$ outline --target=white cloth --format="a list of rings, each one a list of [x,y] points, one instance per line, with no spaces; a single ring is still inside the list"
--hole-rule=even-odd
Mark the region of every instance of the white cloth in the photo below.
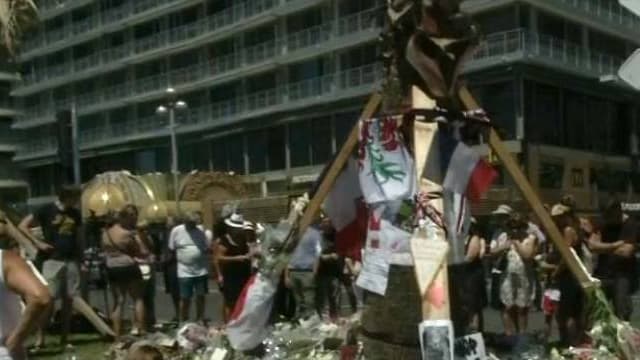
[[[4,252],[0,249],[0,339],[5,340],[13,331],[18,325],[22,311],[19,297],[6,286],[3,263]],[[5,347],[0,346],[0,360],[12,359],[10,355]]]
[[[212,235],[210,231],[205,229],[200,225],[195,228],[190,230],[184,225],[178,225],[171,230],[168,246],[170,250],[176,251],[177,263],[177,273],[179,278],[197,277],[207,275],[209,272],[208,252],[211,247],[212,241]]]
[[[292,255],[289,262],[289,269],[302,270],[313,270],[315,264],[321,252],[321,246],[322,236],[319,230],[310,226],[304,234]]]
[[[360,121],[359,152],[359,179],[362,192],[367,203],[372,204],[386,201],[412,198],[417,190],[417,181],[413,159],[409,153],[397,128],[396,120],[392,118],[379,119]]]
[[[273,305],[278,284],[259,272],[250,278],[235,306],[229,322],[226,327],[227,336],[231,345],[235,350],[246,351],[255,348],[268,336],[270,332],[267,326]]]

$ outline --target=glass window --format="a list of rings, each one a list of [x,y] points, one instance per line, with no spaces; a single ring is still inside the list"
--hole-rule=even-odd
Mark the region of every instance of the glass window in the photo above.
[[[564,117],[566,125],[566,140],[569,147],[577,149],[586,149],[586,126],[585,128],[586,114],[585,97],[579,94],[573,92],[567,91],[564,97]]]
[[[561,189],[563,180],[564,166],[561,162],[540,162],[539,179],[539,184],[541,188],[552,189]]]
[[[603,153],[607,153],[608,149],[607,145],[609,137],[606,121],[608,113],[608,105],[606,101],[592,97],[588,97],[586,100],[586,122],[585,126],[586,134],[586,138],[588,142],[587,149],[590,150]]]
[[[216,138],[211,143],[213,170],[216,171],[221,171],[225,172],[228,171],[228,158],[226,152],[226,144],[223,138]]]
[[[156,171],[156,157],[157,153],[153,150],[143,150],[135,153],[135,165],[136,173],[140,174],[144,174],[149,173]],[[180,154],[186,154],[189,152],[181,149]],[[183,163],[185,160],[181,159]],[[185,169],[182,166],[181,169]]]
[[[552,145],[563,145],[563,135],[564,131],[560,125],[560,121],[559,90],[555,87],[529,82],[525,85],[526,90],[525,101],[529,103],[525,107],[527,111],[526,113],[527,129],[531,139],[535,142]],[[494,95],[489,97],[495,97],[495,93],[489,92],[487,93]],[[490,108],[488,113],[491,114]]]
[[[285,161],[285,126],[278,126],[267,130],[267,141],[268,139],[267,154],[268,166],[269,170],[278,170],[285,169],[286,166]]]
[[[311,164],[310,144],[311,140],[310,125],[309,121],[298,121],[289,125],[289,146],[290,150],[291,166],[294,167],[307,166]]]
[[[334,120],[334,124],[336,143],[336,147],[338,151],[339,151],[346,140],[350,132],[357,121],[359,116],[358,112],[354,111],[355,112],[349,112],[337,114]]]
[[[514,139],[516,134],[515,97],[513,82],[510,81],[484,85],[481,90],[476,92],[480,95],[480,102],[489,115],[492,121],[497,127],[502,135],[506,139]]]
[[[229,170],[233,171],[237,174],[245,174],[244,151],[244,139],[242,135],[238,134],[229,137],[227,141],[227,151],[229,162]]]
[[[571,169],[571,183],[572,187],[577,188],[583,188],[585,184],[584,173],[583,169],[581,168],[575,168]]]
[[[312,119],[312,164],[317,165],[326,163],[330,158],[333,152],[332,147],[331,120],[327,117]]]
[[[267,165],[266,163],[267,159],[266,155],[267,145],[267,141],[264,130],[259,130],[251,132],[247,136],[247,146],[249,162],[249,173],[258,173],[263,172],[267,170]]]

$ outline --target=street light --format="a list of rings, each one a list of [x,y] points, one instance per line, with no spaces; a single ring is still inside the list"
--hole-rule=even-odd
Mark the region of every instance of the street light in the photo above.
[[[176,99],[176,92],[174,88],[170,87],[166,89],[166,100],[165,104],[159,105],[156,110],[157,115],[164,115],[168,113],[169,117],[169,123],[171,146],[171,155],[172,159],[171,166],[171,170],[173,177],[174,194],[176,206],[176,216],[179,212],[179,193],[178,176],[179,172],[178,167],[178,155],[176,131],[177,125],[175,121],[175,110],[182,110],[188,107],[186,102],[181,100]]]

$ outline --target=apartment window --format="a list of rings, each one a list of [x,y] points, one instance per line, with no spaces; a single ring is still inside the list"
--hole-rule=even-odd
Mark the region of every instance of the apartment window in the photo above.
[[[266,132],[263,130],[258,130],[247,134],[247,146],[249,162],[249,173],[260,173],[267,170],[267,143]]]
[[[364,66],[373,63],[378,56],[378,48],[376,44],[370,44],[362,46],[350,50],[340,55],[341,66],[343,70],[355,68]]]
[[[562,162],[540,162],[539,179],[539,184],[541,188],[550,189],[562,189],[564,170],[564,166]]]
[[[518,27],[517,24],[517,20],[514,6],[511,6],[480,14],[474,17],[474,19],[478,24],[483,33],[488,34],[512,30]]]
[[[629,155],[631,152],[631,135],[633,131],[631,126],[631,122],[633,114],[633,106],[629,104],[613,103],[611,107],[611,120],[608,124],[611,142],[609,147],[612,153],[619,155]]]
[[[334,119],[334,126],[336,146],[338,150],[342,147],[353,127],[358,120],[359,116],[358,112],[354,111],[355,112],[348,112],[337,114]]]
[[[609,150],[607,145],[609,136],[607,124],[608,114],[608,105],[607,101],[592,97],[588,97],[586,100],[586,138],[588,142],[586,149],[602,153],[607,153]]]
[[[222,11],[228,8],[230,8],[238,3],[238,0],[208,0],[205,5],[208,14],[214,14],[218,12]]]
[[[579,168],[573,168],[571,171],[571,183],[572,187],[577,188],[583,188],[585,184],[584,173],[583,169]]]
[[[212,153],[212,163],[214,171],[221,171],[225,172],[229,170],[228,163],[226,144],[223,138],[217,138],[212,141],[211,145]]]
[[[227,141],[227,152],[229,160],[229,170],[233,171],[237,174],[245,174],[245,168],[244,145],[244,137],[240,134],[230,136]]]
[[[516,125],[515,106],[516,96],[513,82],[507,81],[496,83],[483,85],[475,89],[474,91],[483,107],[488,113],[492,121],[498,128],[505,139],[514,139],[516,136]]]
[[[350,0],[348,1],[342,1],[338,3],[340,16],[343,17],[369,9],[373,8],[376,4],[377,0]]]
[[[151,149],[149,150],[139,151],[135,153],[135,165],[136,173],[141,174],[151,173],[156,171],[156,160],[157,152]]]
[[[586,149],[586,109],[585,98],[583,95],[569,91],[565,91],[564,96],[564,116],[566,127],[566,142],[569,147],[577,149]]]
[[[527,125],[527,129],[531,139],[535,142],[552,145],[563,145],[564,141],[563,130],[560,121],[560,97],[559,88],[526,81],[525,84],[525,102]],[[496,98],[495,93],[490,93],[494,95],[489,98]],[[492,109],[487,109],[490,115]]]
[[[292,123],[289,126],[289,146],[290,150],[291,166],[294,167],[307,166],[311,164],[311,155],[310,151],[311,133],[310,122],[305,120]]]
[[[316,59],[310,61],[298,64],[293,65],[289,67],[289,82],[293,83],[305,80],[312,78],[316,78],[323,75],[324,71],[324,63],[323,59]]]
[[[300,13],[297,13],[293,16],[287,17],[287,30],[289,34],[292,34],[299,31],[315,26],[322,24],[322,12],[320,7]]]
[[[260,44],[270,41],[274,41],[276,36],[275,35],[275,25],[267,25],[262,27],[255,30],[251,31],[245,33],[244,42],[245,47],[249,47]]]
[[[330,159],[333,152],[332,149],[332,144],[331,121],[329,117],[323,117],[321,118],[313,119],[311,123],[312,125],[312,133],[313,135],[311,139],[312,149],[312,164],[316,165],[325,164]]]
[[[564,38],[564,20],[560,18],[544,13],[540,12],[538,15],[538,31],[543,34],[551,36],[555,38],[562,39]]]
[[[285,126],[277,126],[279,127],[274,127],[267,130],[267,139],[268,143],[267,147],[267,151],[268,169],[272,171],[285,169],[286,165],[285,156],[285,149],[286,145],[285,140]]]

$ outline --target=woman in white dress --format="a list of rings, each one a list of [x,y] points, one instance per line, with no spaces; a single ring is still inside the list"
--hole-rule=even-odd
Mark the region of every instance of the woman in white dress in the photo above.
[[[528,313],[534,298],[533,263],[536,250],[537,238],[527,233],[527,221],[518,214],[513,214],[508,223],[508,231],[491,244],[491,254],[499,254],[503,253],[506,257],[506,265],[500,287],[500,300],[504,306],[503,317],[506,336],[526,333],[528,322]]]

